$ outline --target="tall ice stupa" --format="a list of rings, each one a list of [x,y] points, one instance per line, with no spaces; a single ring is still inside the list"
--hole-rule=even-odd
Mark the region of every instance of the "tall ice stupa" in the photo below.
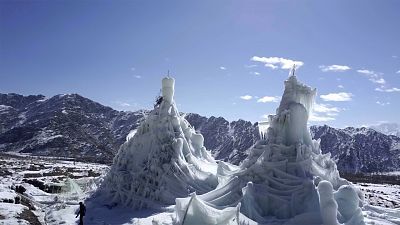
[[[263,124],[265,133],[262,134],[263,139],[257,142],[250,150],[250,154],[237,169],[233,170],[226,166],[220,166],[217,175],[221,181],[217,188],[205,194],[199,195],[192,193],[190,197],[177,199],[175,208],[176,214],[175,220],[176,224],[218,224],[222,225],[231,224],[252,224],[333,225],[341,224],[352,225],[363,225],[364,223],[361,207],[363,203],[363,194],[348,181],[340,177],[335,162],[331,159],[330,154],[321,154],[319,140],[312,140],[307,126],[307,122],[312,109],[316,90],[298,82],[294,67],[285,83],[285,89],[279,106],[275,115],[270,115],[268,122]]]
[[[204,139],[202,135],[196,132],[179,112],[174,101],[174,91],[175,79],[168,76],[162,79],[162,94],[154,108],[138,128],[134,136],[130,138],[122,145],[113,161],[113,164],[100,189],[101,195],[113,204],[122,204],[136,209],[174,204],[177,197],[186,197],[189,193],[194,192],[203,194],[214,189],[218,183],[218,179],[216,175],[217,163],[203,145]]]

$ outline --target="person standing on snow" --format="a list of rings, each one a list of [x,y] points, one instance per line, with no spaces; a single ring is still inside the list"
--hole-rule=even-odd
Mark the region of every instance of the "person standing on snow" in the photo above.
[[[77,219],[78,215],[80,216],[80,220],[79,225],[83,225],[83,217],[84,217],[86,212],[86,208],[84,204],[81,202],[79,202],[80,208],[79,206],[79,210],[76,216]]]

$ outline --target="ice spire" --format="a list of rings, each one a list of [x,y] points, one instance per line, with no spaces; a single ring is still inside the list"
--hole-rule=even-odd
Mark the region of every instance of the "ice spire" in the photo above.
[[[285,82],[285,88],[280,105],[277,112],[280,113],[288,109],[289,105],[293,103],[298,103],[304,106],[307,112],[307,120],[313,105],[314,99],[316,95],[316,89],[307,86],[298,81],[295,74],[296,70],[296,65],[294,64],[290,72],[289,77]]]
[[[173,102],[174,90],[174,86],[175,82],[174,78],[169,77],[169,73],[168,76],[162,79],[162,94],[163,100],[165,100],[171,103]]]
[[[106,177],[99,192],[99,196],[112,203],[125,205],[134,208],[145,208],[157,205],[174,204],[176,197],[186,197],[191,192],[202,194],[215,188],[218,183],[216,173],[218,165],[204,146],[204,139],[202,135],[196,132],[176,107],[173,97],[175,80],[171,77],[164,77],[162,81],[162,97],[160,102],[149,114],[137,129],[133,137],[129,138],[120,148]]]

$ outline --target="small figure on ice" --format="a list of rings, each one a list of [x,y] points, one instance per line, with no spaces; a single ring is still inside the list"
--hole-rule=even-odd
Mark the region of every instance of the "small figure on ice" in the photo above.
[[[80,218],[79,225],[83,225],[83,217],[84,217],[86,212],[86,208],[84,204],[81,202],[79,202],[80,208],[79,206],[79,210],[76,216],[76,218],[77,218],[79,214]]]
[[[161,96],[159,96],[156,100],[154,107],[156,107],[160,105],[161,105],[162,101],[163,101],[163,97]]]

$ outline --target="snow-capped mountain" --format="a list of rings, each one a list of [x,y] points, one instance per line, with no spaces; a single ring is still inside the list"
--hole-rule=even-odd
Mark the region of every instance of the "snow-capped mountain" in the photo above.
[[[324,125],[326,126],[314,126],[310,127],[311,133],[314,139],[321,139],[321,148],[324,153],[331,152],[332,156],[335,160],[340,171],[343,172],[353,173],[364,172],[393,171],[400,170],[400,138],[395,136],[383,134],[372,129],[363,127],[359,128],[348,127],[344,129],[337,129]]]
[[[215,117],[213,116],[209,118],[201,116],[197,114],[190,113],[185,117],[191,125],[205,137],[205,143],[206,148],[211,150],[215,158],[230,162],[238,165],[247,155],[246,150],[250,148],[256,141],[260,139],[257,124],[253,124],[249,121],[241,120],[230,122],[222,117]]]
[[[83,157],[97,161],[110,162],[130,131],[136,129],[148,111],[127,112],[117,111],[76,94],[60,95],[48,98],[42,95],[36,95],[24,96],[16,94],[0,94],[0,151],[28,152],[35,154],[74,157]],[[327,126],[311,126],[311,133],[315,139],[321,138],[321,148],[323,153],[330,152],[337,163],[340,172],[372,172],[400,170],[400,138],[383,134],[369,128],[354,128],[338,129]],[[208,118],[194,113],[187,113],[185,118],[192,126],[204,136],[204,146],[211,151],[216,159],[227,161],[238,164],[247,157],[249,148],[260,139],[258,132],[258,125],[247,121],[241,120],[230,122],[222,117],[212,117]]]
[[[131,130],[135,130],[148,111],[127,112],[114,110],[77,94],[57,95],[51,98],[47,98],[42,95],[36,95],[24,96],[16,94],[0,94],[0,151],[10,151],[31,153],[39,155],[49,155],[58,156],[96,158],[97,161],[111,162],[112,158]],[[198,130],[202,132],[205,137],[205,146],[213,152],[217,159],[238,163],[245,157],[244,152],[258,140],[258,128],[250,122],[242,120],[230,122],[221,117],[205,117],[191,113],[186,115],[186,119]],[[232,153],[229,149],[235,149]]]
[[[390,123],[384,122],[386,123],[381,123],[377,125],[373,125],[369,127],[379,132],[383,133],[387,135],[394,135],[400,137],[400,125],[396,123]]]
[[[125,138],[129,131],[137,127],[140,120],[145,112],[121,112],[92,101],[77,94],[59,95],[47,99],[42,95],[35,95],[25,96],[14,94],[0,94],[0,151],[10,151],[30,153],[38,155],[46,155],[70,157],[82,157],[91,158],[96,157],[96,160],[110,162],[119,147],[125,140]]]

